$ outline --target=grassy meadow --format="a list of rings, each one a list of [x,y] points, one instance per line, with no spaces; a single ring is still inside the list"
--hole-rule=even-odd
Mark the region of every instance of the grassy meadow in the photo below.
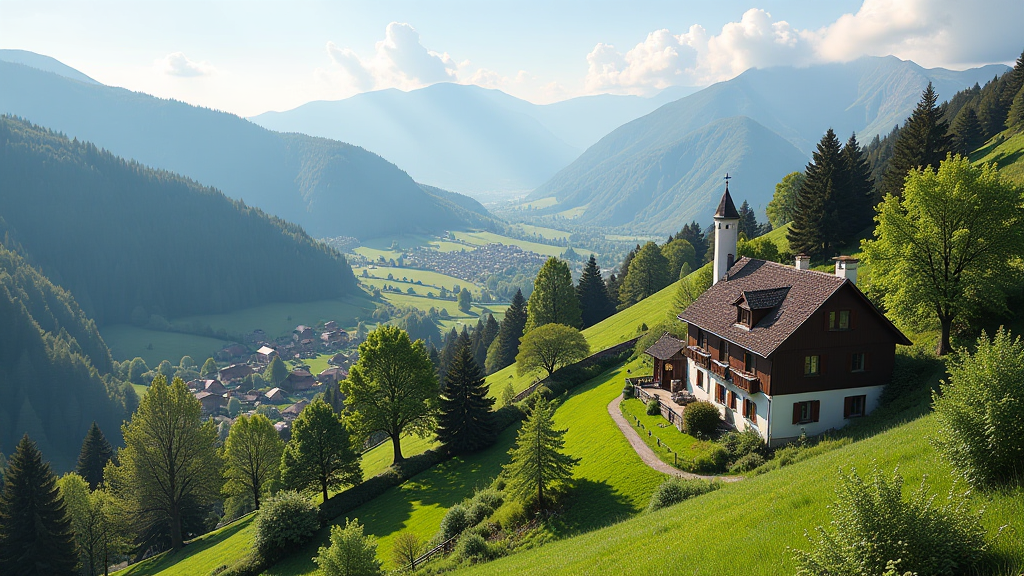
[[[228,344],[226,341],[202,336],[152,330],[125,324],[100,327],[101,335],[109,348],[114,359],[120,361],[141,357],[150,367],[154,367],[165,359],[176,365],[184,355],[188,355],[194,358],[208,358]]]

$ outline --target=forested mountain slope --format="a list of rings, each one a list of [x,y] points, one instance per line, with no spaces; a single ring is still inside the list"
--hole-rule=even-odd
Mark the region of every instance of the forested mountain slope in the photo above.
[[[296,302],[338,297],[356,290],[353,273],[342,255],[310,238],[302,229],[180,176],[124,160],[89,143],[73,140],[12,117],[0,117],[0,215],[5,221],[4,231],[51,280],[70,290],[89,316],[101,324],[129,321],[133,315],[173,317],[222,312],[273,302]]]
[[[949,98],[959,89],[987,80],[1007,69],[999,64],[960,72],[923,68],[911,62],[887,57],[860,59],[849,63],[821,65],[804,68],[784,67],[748,71],[735,78],[666,105],[613,131],[532,194],[532,198],[556,197],[560,202],[549,211],[558,212],[585,206],[581,219],[598,224],[647,226],[656,224],[647,205],[638,203],[614,220],[600,198],[614,193],[614,186],[623,179],[649,177],[636,171],[653,152],[681,143],[699,129],[722,119],[745,116],[779,135],[806,155],[830,126],[845,139],[854,130],[863,143],[877,133],[885,133],[908,116],[928,82],[933,82],[941,98]],[[714,208],[710,200],[682,217],[707,220]],[[733,143],[751,148],[750,160],[771,152],[760,142]],[[688,170],[720,168],[699,161]],[[734,164],[728,171],[732,174],[744,172],[744,164]],[[754,186],[744,188],[739,179],[734,184],[754,195]],[[771,190],[757,191],[770,198]],[[802,165],[789,165],[790,170],[800,169]],[[672,170],[682,171],[688,167],[680,165]],[[747,198],[743,190],[738,197]],[[751,201],[756,207],[765,205]]]
[[[134,390],[129,386],[123,387],[99,373],[108,374],[111,368],[110,355],[93,322],[87,318],[70,293],[56,286],[19,256],[0,245],[0,452],[10,454],[23,434],[28,433],[59,471],[74,467],[84,435],[94,419],[112,439],[122,420],[135,406]]]
[[[366,238],[404,232],[429,232],[455,228],[491,226],[491,218],[472,211],[459,210],[422,190],[403,170],[364,148],[330,140],[272,132],[232,114],[197,107],[136,92],[78,81],[20,64],[0,61],[0,113],[14,114],[77,139],[90,141],[120,156],[158,168],[180,173],[300,226],[316,237],[345,235]]]

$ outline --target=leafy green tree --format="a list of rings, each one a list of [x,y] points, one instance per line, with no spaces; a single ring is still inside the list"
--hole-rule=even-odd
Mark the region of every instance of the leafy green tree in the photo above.
[[[668,262],[668,270],[670,275],[673,280],[679,278],[680,270],[685,266],[692,266],[695,259],[695,251],[693,247],[687,240],[681,239],[673,239],[661,247],[662,254]]]
[[[529,299],[527,307],[527,321],[524,333],[549,323],[553,323],[576,327],[580,326],[582,321],[579,305],[568,264],[552,256],[542,265],[534,284],[534,290]]]
[[[737,257],[744,256],[768,261],[779,262],[781,257],[777,244],[762,236],[751,240],[740,239],[737,244]]]
[[[991,340],[984,333],[978,338],[976,351],[972,354],[966,349],[949,362],[950,379],[941,383],[939,392],[933,392],[933,406],[941,428],[933,441],[939,450],[952,464],[955,470],[975,486],[984,487],[1011,483],[1024,477],[1024,417],[1020,408],[1024,403],[1024,343],[1000,328]]]
[[[228,487],[232,492],[247,491],[252,494],[255,509],[259,509],[261,496],[279,475],[284,444],[270,420],[262,415],[256,414],[251,417],[242,414],[232,424],[224,446]]]
[[[60,494],[67,510],[83,570],[90,576],[94,576],[103,560],[102,551],[103,509],[94,505],[88,482],[76,473],[69,473],[60,478],[57,482]]]
[[[773,229],[779,228],[792,221],[797,208],[798,193],[802,186],[805,178],[803,172],[792,172],[784,177],[780,182],[776,184],[773,198],[768,204],[766,210],[769,221]]]
[[[1023,250],[1021,191],[1000,178],[995,166],[973,165],[965,158],[951,156],[940,165],[938,171],[914,170],[908,174],[902,198],[890,195],[879,206],[874,240],[863,243],[866,259],[872,266],[872,285],[880,292],[885,308],[896,321],[912,326],[937,321],[942,332],[937,351],[940,356],[951,352],[950,335],[954,321],[966,314],[1001,309],[1017,274],[1011,262]]]
[[[348,378],[342,382],[342,390],[347,395],[346,405],[351,411],[356,428],[365,434],[381,430],[391,438],[394,450],[394,463],[404,461],[401,449],[401,436],[406,430],[424,434],[433,429],[438,390],[437,376],[422,341],[411,342],[406,333],[397,328],[385,325],[371,332],[359,348],[359,360],[352,366]]]
[[[198,366],[191,356],[186,355],[181,358],[178,366],[182,369],[187,370],[193,370]]]
[[[515,446],[510,450],[511,462],[503,467],[508,480],[506,490],[510,497],[526,504],[534,504],[540,509],[544,509],[548,503],[544,496],[565,487],[571,480],[573,468],[578,464],[579,460],[563,453],[565,430],[556,430],[553,421],[553,407],[542,395],[537,400],[529,417],[518,433]]]
[[[305,407],[293,423],[291,440],[284,449],[280,463],[282,483],[291,489],[305,490],[315,486],[319,488],[325,502],[329,499],[329,489],[358,484],[362,478],[360,463],[361,455],[354,451],[348,427],[327,403],[318,398]],[[272,442],[265,432],[259,433],[267,444]],[[271,471],[266,468],[263,483],[270,478]],[[249,482],[249,488],[253,487],[256,482]]]
[[[951,128],[952,135],[951,146],[952,152],[966,157],[984,143],[983,129],[973,105],[965,105],[955,118]]]
[[[444,384],[441,389],[437,427],[437,438],[448,450],[454,453],[474,452],[489,446],[494,442],[497,432],[492,409],[495,399],[487,397],[488,389],[482,372],[473,357],[469,343],[464,343],[458,350],[447,372]]]
[[[205,379],[215,379],[218,377],[219,371],[218,367],[214,359],[211,357],[205,361],[200,371],[200,375]]]
[[[647,242],[637,253],[630,263],[627,273],[620,289],[619,297],[623,307],[628,307],[648,297],[666,287],[676,279],[678,271],[670,271],[668,261],[654,242]]]
[[[610,300],[605,283],[601,276],[601,272],[594,255],[592,253],[584,268],[576,288],[576,293],[580,309],[583,328],[591,326],[612,315],[615,311],[615,304]],[[683,250],[679,249],[675,251],[677,256]],[[690,255],[692,258],[692,247],[690,247]],[[684,244],[686,241],[677,241]]]
[[[203,419],[200,405],[181,379],[176,378],[169,387],[162,376],[157,376],[131,420],[121,427],[125,445],[117,454],[117,464],[108,465],[105,471],[105,481],[117,498],[125,503],[131,513],[142,518],[150,525],[164,524],[168,528],[172,549],[180,549],[184,543],[183,518],[187,506],[207,504],[217,498],[222,486],[222,460],[217,449],[218,439],[216,427],[212,419]]]
[[[156,370],[157,373],[163,376],[168,380],[173,379],[175,373],[175,369],[168,360],[161,361]]]
[[[409,567],[414,570],[416,566],[416,561],[419,557],[423,549],[423,544],[416,533],[408,531],[404,531],[396,535],[392,544],[392,561],[394,565],[400,568]]]
[[[18,444],[8,463],[3,492],[0,496],[0,574],[35,576],[72,576],[77,574],[79,560],[70,518],[57,486],[56,478],[34,443],[25,435]]]
[[[113,456],[113,448],[106,439],[96,422],[94,420],[83,442],[76,469],[77,474],[88,483],[91,490],[95,490],[103,480],[103,469]]]
[[[695,221],[691,221],[691,223],[684,225],[682,229],[673,236],[673,239],[680,240],[678,239],[686,240],[693,248],[695,252],[694,258],[690,263],[692,268],[698,268],[703,261],[706,249],[707,240],[703,231],[699,224]],[[627,265],[623,270],[629,269]]]
[[[263,374],[263,378],[270,386],[277,387],[281,385],[288,376],[289,372],[287,367],[280,357],[275,355],[271,360]]]
[[[135,357],[130,363],[128,372],[130,381],[136,384],[145,384],[143,376],[149,369],[144,360],[139,357]]]
[[[457,297],[457,303],[459,310],[465,313],[469,313],[471,306],[472,302],[472,298],[470,293],[468,289],[462,288]]]
[[[544,369],[549,377],[557,368],[582,360],[590,354],[590,346],[579,330],[572,327],[559,324],[547,324],[528,333],[523,337],[519,353],[516,358],[517,370],[520,375],[540,369]]]
[[[498,343],[498,348],[495,362],[487,364],[487,370],[490,374],[514,363],[519,350],[520,340],[524,332],[528,317],[527,303],[521,292],[518,288],[501,323],[497,339]]]
[[[947,134],[948,124],[941,120],[941,112],[937,105],[937,96],[930,82],[913,113],[901,129],[894,145],[893,154],[883,178],[882,190],[883,196],[892,194],[898,196],[902,194],[907,174],[912,170],[917,170],[930,166],[933,171],[952,149]]]
[[[266,565],[275,562],[287,551],[303,545],[310,541],[315,535],[320,526],[317,506],[296,491],[285,490],[270,498],[256,515],[252,524],[254,533],[252,540],[252,550],[257,558]]]
[[[823,137],[812,156],[812,162],[806,166],[804,183],[798,192],[796,210],[793,215],[792,225],[787,234],[791,249],[797,253],[805,253],[815,260],[830,254],[835,241],[835,234],[838,224],[836,205],[837,190],[843,185],[842,178],[843,166],[840,143],[831,127]]]
[[[227,407],[228,416],[232,418],[237,417],[242,407],[241,403],[236,397],[232,397],[228,400]]]
[[[372,536],[364,535],[364,527],[358,523],[358,519],[347,519],[344,528],[339,525],[331,525],[330,547],[321,546],[314,560],[323,576],[378,576],[383,574],[382,563],[377,557],[377,540]]]
[[[713,267],[709,264],[707,264],[679,282],[673,302],[673,306],[668,313],[670,320],[676,320],[676,315],[688,307],[702,294],[712,285],[713,275]]]

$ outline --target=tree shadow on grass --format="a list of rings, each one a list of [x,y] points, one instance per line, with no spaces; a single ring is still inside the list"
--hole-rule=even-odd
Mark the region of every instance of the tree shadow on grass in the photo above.
[[[564,496],[560,504],[564,507],[564,513],[553,518],[549,524],[554,535],[560,539],[584,532],[588,532],[620,521],[632,516],[637,512],[632,503],[606,483],[583,479],[577,479],[568,494]]]
[[[149,574],[164,570],[204,551],[219,545],[250,525],[256,514],[250,514],[225,527],[215,534],[205,536],[189,542],[185,547],[176,552],[169,552],[154,558],[130,566],[122,575],[127,576],[145,573]]]

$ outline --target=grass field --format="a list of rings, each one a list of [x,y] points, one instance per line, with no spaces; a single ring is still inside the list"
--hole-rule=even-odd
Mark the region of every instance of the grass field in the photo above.
[[[276,303],[237,311],[225,314],[194,316],[175,319],[174,324],[187,325],[195,323],[211,326],[214,330],[222,329],[231,334],[242,334],[251,332],[258,328],[264,330],[269,338],[275,338],[287,335],[299,324],[314,326],[321,321],[336,320],[341,327],[350,328],[356,326],[355,318],[366,318],[373,310],[374,304],[362,296],[350,296],[340,299],[298,303]]]
[[[627,420],[639,434],[643,440],[655,453],[663,461],[684,470],[692,470],[692,454],[706,444],[693,437],[678,430],[660,415],[647,415],[645,405],[638,399],[624,400],[620,405],[620,410]],[[637,419],[642,426],[636,426]]]
[[[467,288],[478,297],[480,287],[473,282],[461,279],[434,271],[410,268],[392,267],[377,267],[370,269],[362,267],[354,267],[353,271],[361,282],[378,286],[386,283],[401,287],[404,289],[411,286],[419,293],[424,293],[428,288],[433,288],[436,293],[442,286],[450,290],[455,285]],[[368,278],[362,276],[364,269],[372,277]],[[386,280],[389,273],[398,280]],[[415,284],[417,281],[422,282],[424,290],[420,290],[420,286]],[[402,277],[408,278],[408,282],[401,282]]]
[[[109,348],[114,359],[121,361],[138,357],[143,358],[149,367],[155,367],[163,360],[168,360],[176,366],[181,358],[186,355],[203,359],[208,358],[228,344],[226,341],[195,335],[149,330],[130,325],[123,324],[101,327],[101,335]]]
[[[991,140],[984,146],[971,155],[971,161],[976,162],[991,162],[997,165],[1002,176],[1019,185],[1024,185],[1024,132],[1012,134],[1006,131]]]
[[[536,234],[547,240],[551,240],[568,239],[571,234],[565,231],[527,224],[515,224],[515,226],[524,232],[530,234]]]
[[[558,203],[556,197],[547,197],[536,200],[522,203],[515,207],[519,209],[542,209],[554,206]]]
[[[573,219],[577,218],[581,216],[587,211],[588,205],[584,205],[573,208],[568,209],[557,213],[556,215],[567,219]]]
[[[482,232],[454,232],[455,237],[459,240],[474,245],[483,245],[494,243],[520,247],[524,250],[531,251],[546,256],[560,256],[567,248],[511,238],[493,233],[480,231]],[[589,257],[592,252],[581,248],[573,248],[577,253],[584,257]]]

